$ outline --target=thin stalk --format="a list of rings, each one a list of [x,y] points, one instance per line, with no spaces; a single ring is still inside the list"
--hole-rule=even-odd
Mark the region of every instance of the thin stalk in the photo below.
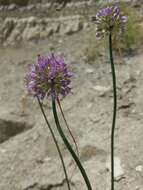
[[[43,108],[42,104],[39,99],[37,96],[37,98],[38,102],[42,113],[46,122],[47,125],[49,129],[55,144],[60,158],[63,168],[65,176],[66,182],[67,182],[68,190],[71,190],[69,182],[68,175],[66,169],[66,168],[62,154],[59,146],[53,131],[47,118]]]
[[[70,134],[75,145],[76,151],[79,158],[79,153],[78,146],[74,137],[71,130],[70,129],[70,128],[65,117],[61,104],[59,98],[57,98],[57,102],[60,109],[60,111],[61,113],[66,126]]]
[[[88,190],[92,190],[92,188],[89,180],[86,173],[84,168],[83,167],[76,154],[72,148],[72,147],[64,134],[64,133],[60,125],[57,113],[56,107],[56,103],[54,99],[53,98],[52,103],[53,113],[55,121],[57,128],[58,131],[65,144],[67,148],[71,154],[79,169],[84,179]]]
[[[113,89],[113,96],[114,100],[113,105],[113,118],[112,123],[111,138],[111,190],[114,190],[114,136],[115,128],[116,120],[117,104],[117,99],[116,84],[116,75],[115,71],[114,62],[112,48],[112,34],[110,31],[109,38],[109,52],[110,56],[111,68],[112,73]]]
[[[74,137],[71,130],[70,129],[70,128],[64,114],[60,101],[58,97],[57,98],[57,102],[62,116],[66,126],[70,134],[75,145],[75,147],[77,154],[77,155],[80,160],[80,154],[79,153],[78,146]],[[75,166],[72,173],[70,177],[70,179],[72,179],[74,172],[77,167],[77,165],[75,165]]]

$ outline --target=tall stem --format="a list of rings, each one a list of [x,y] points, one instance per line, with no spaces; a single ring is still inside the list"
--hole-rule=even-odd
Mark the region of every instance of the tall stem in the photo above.
[[[78,146],[74,137],[71,130],[70,129],[70,128],[65,117],[61,104],[59,98],[57,98],[57,102],[58,104],[63,118],[66,126],[70,134],[75,145],[76,150],[78,157],[80,156],[79,153]]]
[[[60,101],[58,97],[57,98],[57,102],[62,116],[66,126],[69,132],[69,134],[70,134],[75,145],[75,147],[77,154],[77,155],[80,160],[80,154],[79,153],[78,146],[74,137],[71,130],[70,129],[70,128],[64,114]],[[77,167],[77,165],[75,165],[74,169],[71,175],[70,180],[73,176],[74,172]]]
[[[111,138],[111,190],[114,190],[114,136],[115,128],[116,120],[117,104],[117,99],[116,84],[116,75],[115,70],[113,57],[112,46],[112,34],[110,31],[109,38],[109,51],[110,55],[111,69],[112,73],[113,89],[113,95],[114,99],[113,106],[113,118],[112,123]]]
[[[71,154],[77,165],[84,179],[88,190],[92,190],[92,188],[89,180],[85,171],[85,170],[82,165],[80,161],[79,160],[79,159],[72,148],[69,142],[64,134],[64,133],[60,125],[57,113],[55,100],[53,98],[52,103],[53,113],[55,121],[57,128],[58,131],[65,144],[67,148]]]
[[[61,151],[55,136],[53,131],[51,127],[44,111],[42,104],[39,99],[37,96],[37,98],[38,102],[42,113],[46,122],[47,125],[49,129],[55,144],[58,152],[59,153],[59,157],[60,157],[63,168],[65,175],[66,183],[67,181],[68,190],[71,190],[68,177],[65,164],[63,158]]]

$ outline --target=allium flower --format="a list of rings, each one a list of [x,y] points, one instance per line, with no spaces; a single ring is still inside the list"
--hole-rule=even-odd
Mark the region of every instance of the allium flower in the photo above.
[[[96,34],[97,37],[101,37],[106,33],[115,31],[116,32],[122,33],[124,31],[126,22],[127,22],[127,17],[123,15],[123,14],[118,6],[112,6],[101,9],[98,13],[97,13],[95,17],[93,17],[93,22],[94,20],[97,26],[96,33]]]
[[[69,85],[70,85],[71,81],[72,73],[68,71],[67,65],[65,64],[64,59],[58,56],[56,56],[53,54],[47,57],[39,56],[38,55],[38,59],[37,63],[32,66],[30,72],[27,74],[26,79],[26,86],[29,92],[35,96],[38,96],[40,100],[43,100],[45,96],[50,96],[55,99],[56,98],[60,96],[65,96],[70,92],[71,88]]]

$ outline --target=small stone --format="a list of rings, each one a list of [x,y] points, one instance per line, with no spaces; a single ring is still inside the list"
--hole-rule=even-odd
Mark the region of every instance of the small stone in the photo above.
[[[32,4],[27,7],[28,12],[29,10],[33,10],[35,7],[35,5],[32,5]]]
[[[27,24],[28,22],[29,26],[32,26],[36,24],[36,22],[37,18],[33,16],[29,17],[27,20]]]
[[[87,68],[85,72],[89,74],[95,73],[94,72],[94,70],[90,68],[89,68],[88,69]]]
[[[8,151],[6,149],[0,148],[0,152],[2,153],[6,153]]]
[[[11,4],[7,7],[9,8],[7,9],[11,11],[16,9],[16,5],[15,4]]]
[[[63,42],[63,39],[59,39],[58,42],[60,44],[64,43]]]
[[[51,160],[51,158],[50,157],[46,157],[46,159],[45,157],[43,161],[46,162],[52,161]]]
[[[96,85],[98,86],[93,86],[92,89],[93,89],[99,93],[99,96],[102,96],[100,97],[105,96],[109,91],[110,93],[111,88],[108,86],[109,87],[103,86],[102,86]]]
[[[140,186],[136,186],[135,189],[136,190],[141,190],[141,187]]]
[[[138,172],[142,172],[143,170],[143,166],[142,165],[138,165],[136,168],[137,173]]]
[[[121,161],[120,158],[116,157],[115,156],[114,161],[115,166],[114,179],[115,181],[119,181],[124,177],[124,173],[123,169],[121,165]],[[111,172],[111,162],[108,158],[108,161],[106,163],[106,169]]]

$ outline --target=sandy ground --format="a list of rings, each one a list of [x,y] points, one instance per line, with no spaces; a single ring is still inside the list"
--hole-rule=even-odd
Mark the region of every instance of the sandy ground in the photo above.
[[[92,64],[85,63],[83,51],[84,41],[84,32],[67,37],[60,38],[56,37],[36,43],[23,44],[23,46],[12,48],[9,47],[0,49],[0,143],[0,190],[67,190],[61,165],[57,152],[35,98],[26,95],[26,91],[24,81],[24,77],[28,70],[30,65],[34,63],[38,54],[47,55],[51,47],[54,47],[56,53],[64,55],[66,61],[73,72],[74,72],[72,93],[63,100],[62,104],[67,120],[76,139],[80,150],[80,158],[89,176],[94,190],[110,190],[110,172],[106,169],[106,164],[110,154],[110,138],[112,115],[112,106],[113,102],[111,72],[108,58],[100,57]],[[143,190],[143,103],[142,99],[143,89],[143,66],[142,62],[143,58],[143,53],[139,55],[124,57],[124,64],[116,64],[118,95],[118,107],[117,122],[115,136],[115,148],[116,156],[120,159],[123,175],[115,183],[116,190]],[[86,190],[86,186],[77,168],[71,180],[72,189],[79,190]],[[72,160],[62,141],[56,132],[58,140],[64,155],[69,174],[73,171],[74,165]],[[44,102],[47,115],[55,131],[55,127],[52,115],[51,104],[50,98]],[[61,118],[62,127],[64,123]],[[66,129],[65,129],[66,134],[69,135]]]

